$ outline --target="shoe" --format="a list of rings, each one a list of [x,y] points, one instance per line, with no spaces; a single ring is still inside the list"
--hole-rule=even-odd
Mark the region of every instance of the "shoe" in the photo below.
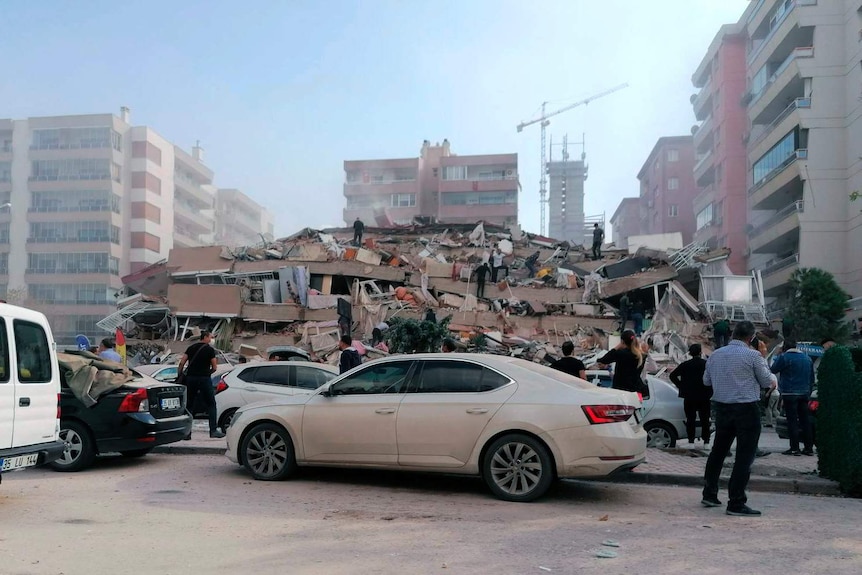
[[[762,515],[759,510],[755,510],[751,508],[746,505],[743,505],[739,507],[727,507],[726,512],[727,515],[736,516],[748,516],[753,517]]]
[[[789,449],[781,453],[783,455],[801,456],[803,454],[798,450]]]
[[[807,456],[814,456],[815,454],[813,450],[814,449],[806,449],[802,451],[801,454]]]
[[[720,507],[723,503],[716,497],[703,497],[701,502],[703,506],[711,508],[716,507]]]
[[[227,435],[224,432],[217,430],[210,432],[209,437],[212,438],[223,438]]]

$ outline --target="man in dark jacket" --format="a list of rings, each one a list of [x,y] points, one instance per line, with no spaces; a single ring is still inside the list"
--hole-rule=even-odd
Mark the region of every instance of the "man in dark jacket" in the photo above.
[[[353,241],[356,246],[361,246],[363,233],[364,233],[365,226],[364,222],[361,221],[359,217],[357,217],[354,222],[353,226],[354,232],[354,236]]]
[[[628,293],[624,293],[620,300],[619,310],[620,314],[621,321],[620,332],[624,331],[627,327],[628,320],[630,319],[631,313],[631,308],[632,304]]]
[[[475,271],[477,286],[477,290],[476,294],[477,298],[484,298],[484,290],[487,276],[490,274],[490,269],[487,263],[483,262]]]
[[[352,345],[352,339],[350,335],[346,334],[341,337],[338,345],[341,352],[339,360],[339,373],[342,374],[361,364],[361,359],[357,351]]]
[[[784,452],[785,455],[814,455],[812,433],[808,413],[808,403],[815,381],[813,362],[806,354],[796,349],[796,342],[787,338],[782,346],[783,352],[772,364],[771,371],[779,376],[778,388],[784,405],[787,421],[790,445],[790,449]],[[804,443],[804,450],[800,452],[799,445],[800,433]]]
[[[565,341],[561,347],[563,357],[552,364],[552,368],[582,379],[586,379],[586,367],[582,361],[572,356],[574,349],[574,344],[570,341]]]
[[[693,344],[688,348],[692,359],[684,362],[671,372],[670,379],[679,390],[679,397],[684,400],[684,409],[686,417],[686,430],[689,443],[694,443],[697,416],[699,417],[704,445],[708,445],[710,441],[710,399],[712,395],[712,388],[703,385],[703,377],[706,367],[706,360],[702,359],[702,348],[700,344]]]
[[[601,259],[601,248],[605,237],[604,230],[600,227],[598,223],[595,222],[593,232],[592,255],[594,261]]]

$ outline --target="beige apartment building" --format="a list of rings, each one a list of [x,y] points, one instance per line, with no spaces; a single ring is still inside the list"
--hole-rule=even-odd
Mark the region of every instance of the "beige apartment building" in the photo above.
[[[233,247],[249,246],[262,242],[265,237],[268,241],[273,239],[274,228],[271,214],[262,206],[238,189],[218,189],[216,195],[216,230],[215,239],[216,243]]]
[[[862,206],[850,202],[851,192],[862,189],[862,2],[858,0],[772,0],[753,2],[743,17],[749,40],[747,58],[749,89],[743,98],[750,124],[747,145],[750,174],[748,194],[749,208],[749,268],[762,270],[765,294],[774,298],[772,310],[783,309],[789,276],[799,267],[819,267],[833,274],[840,285],[854,297],[862,296]]]
[[[145,126],[131,126],[128,109],[123,108],[119,115],[103,114],[0,120],[0,297],[42,310],[48,315],[58,343],[69,344],[79,332],[93,338],[105,336],[94,324],[115,310],[116,297],[122,286],[120,277],[166,258],[172,246],[197,246],[213,242],[215,230],[215,193],[212,170],[203,164],[199,146],[190,155]]]

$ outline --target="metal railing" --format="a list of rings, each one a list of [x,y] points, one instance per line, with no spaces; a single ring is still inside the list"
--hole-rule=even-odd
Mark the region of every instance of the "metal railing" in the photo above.
[[[762,97],[780,76],[784,72],[785,72],[792,62],[798,58],[807,57],[813,57],[814,47],[798,47],[793,50],[764,84],[760,90],[756,94],[752,94],[750,99],[747,104],[749,108],[762,98]]]
[[[789,154],[788,157],[772,170],[762,179],[755,184],[749,189],[748,194],[751,195],[763,187],[778,175],[791,164],[798,159],[807,159],[807,149],[796,149],[793,154]]]
[[[798,264],[799,260],[799,254],[795,253],[790,256],[783,258],[773,262],[762,270],[761,271],[762,276],[765,277],[772,275],[780,271]]]
[[[749,233],[749,238],[753,238],[759,235],[765,231],[771,228],[791,215],[795,213],[800,213],[804,212],[804,200],[798,200],[783,208],[771,216],[765,221],[752,229]]]
[[[707,153],[702,155],[697,161],[693,169],[693,171],[696,175],[699,170],[713,155],[713,151],[709,150]]]
[[[779,124],[795,110],[800,108],[807,109],[811,107],[811,97],[798,97],[789,105],[769,124],[763,130],[754,140],[749,143],[749,148],[752,149],[770,135]]]

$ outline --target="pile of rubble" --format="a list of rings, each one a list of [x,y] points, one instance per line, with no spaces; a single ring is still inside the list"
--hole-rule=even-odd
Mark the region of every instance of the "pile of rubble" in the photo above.
[[[174,248],[166,260],[122,278],[131,296],[119,300],[118,311],[97,324],[108,333],[119,327],[126,330],[130,346],[144,346],[141,357],[177,351],[195,330],[213,330],[220,350],[263,349],[276,344],[300,345],[315,357],[324,357],[336,347],[339,334],[349,330],[358,340],[371,338],[372,330],[394,317],[423,319],[430,309],[439,318],[451,316],[449,327],[454,336],[465,342],[485,333],[488,351],[522,356],[537,361],[558,355],[558,346],[570,339],[586,353],[614,345],[620,322],[617,307],[623,293],[640,300],[648,314],[645,333],[651,338],[655,355],[669,364],[678,362],[691,341],[708,344],[708,326],[721,313],[734,320],[762,313],[762,302],[726,302],[727,281],[757,283],[757,277],[732,276],[723,264],[729,252],[708,253],[702,245],[668,250],[651,248],[648,239],[634,253],[606,245],[601,259],[593,261],[583,247],[481,223],[474,225],[425,224],[392,228],[366,228],[361,245],[353,243],[353,229],[303,230],[285,239],[232,251],[224,247]],[[503,257],[495,282],[488,281],[478,296],[477,269],[484,263],[493,264],[492,254],[498,249]]]

